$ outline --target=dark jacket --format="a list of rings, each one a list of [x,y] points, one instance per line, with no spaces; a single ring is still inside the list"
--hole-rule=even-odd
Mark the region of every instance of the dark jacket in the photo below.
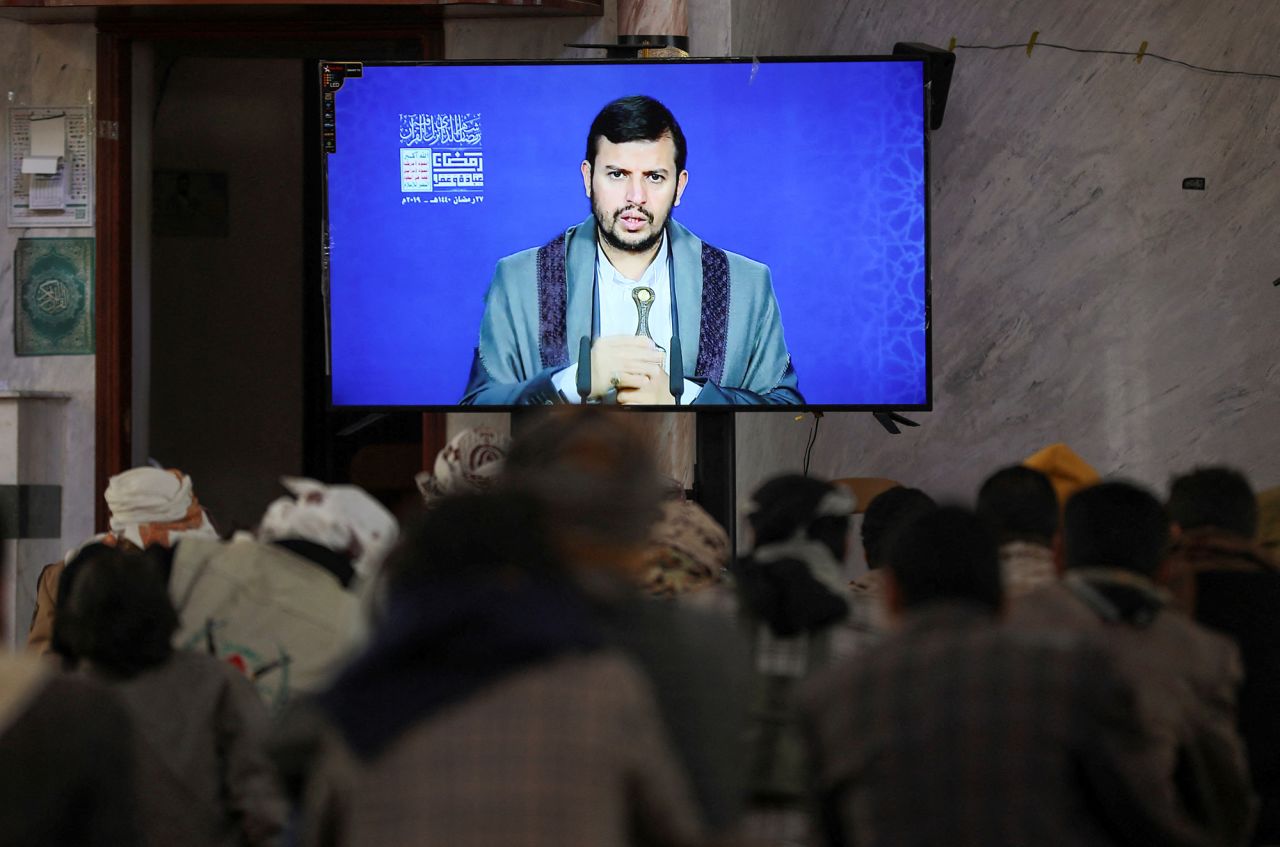
[[[264,748],[270,716],[249,681],[231,665],[201,654],[178,650],[168,661],[127,680],[112,683],[112,690],[133,719],[139,793],[137,804],[147,842],[155,847],[181,844],[190,847],[234,847],[277,844],[287,818],[284,800]]]
[[[1264,551],[1247,540],[1214,531],[1196,530],[1186,533],[1174,549],[1171,565],[1175,571],[1189,576],[1194,589],[1192,608],[1197,621],[1233,639],[1239,647],[1245,675],[1239,698],[1239,726],[1246,745],[1254,785],[1262,803],[1254,843],[1269,844],[1280,842],[1280,571]]]
[[[143,842],[135,820],[136,797],[131,723],[124,709],[106,691],[88,681],[55,674],[47,662],[28,656],[0,656],[0,823],[0,847],[36,845],[51,847],[133,847]]]

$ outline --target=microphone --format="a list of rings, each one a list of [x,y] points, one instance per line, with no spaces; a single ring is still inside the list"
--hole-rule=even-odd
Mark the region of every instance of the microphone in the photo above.
[[[673,333],[669,346],[670,376],[670,391],[678,406],[684,390],[684,379],[681,346],[679,336]]]
[[[576,387],[581,400],[585,403],[591,392],[592,373],[591,366],[591,339],[589,335],[585,335],[580,338],[577,366]]]

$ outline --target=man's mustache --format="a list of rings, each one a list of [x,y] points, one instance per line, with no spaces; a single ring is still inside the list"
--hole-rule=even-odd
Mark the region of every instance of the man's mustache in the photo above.
[[[617,223],[621,216],[629,212],[633,212],[641,215],[647,219],[649,223],[654,223],[654,215],[645,209],[638,207],[628,207],[616,211],[613,216],[613,222]]]

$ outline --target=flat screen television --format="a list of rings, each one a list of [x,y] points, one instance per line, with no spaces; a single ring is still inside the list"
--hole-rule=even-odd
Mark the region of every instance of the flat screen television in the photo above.
[[[324,261],[331,401],[334,406],[460,411],[577,402],[694,408],[727,404],[740,409],[928,410],[931,406],[927,95],[923,61],[896,57],[797,58],[519,63],[323,63]]]

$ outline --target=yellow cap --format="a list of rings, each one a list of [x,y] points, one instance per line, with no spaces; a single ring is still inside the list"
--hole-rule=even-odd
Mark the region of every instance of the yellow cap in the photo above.
[[[1023,465],[1046,474],[1053,485],[1060,505],[1064,505],[1070,496],[1080,490],[1098,483],[1102,480],[1096,470],[1065,444],[1057,443],[1044,448],[1024,460]]]

